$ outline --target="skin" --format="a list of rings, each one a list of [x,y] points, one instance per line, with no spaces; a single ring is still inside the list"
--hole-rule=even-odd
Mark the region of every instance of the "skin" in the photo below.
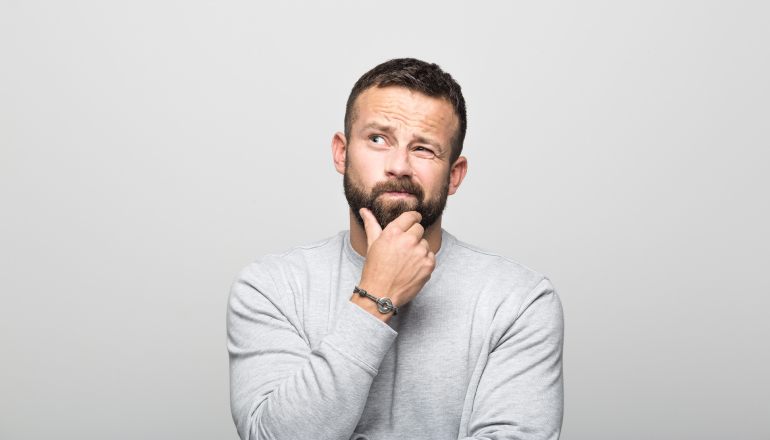
[[[430,97],[401,87],[371,87],[360,94],[356,101],[357,117],[352,126],[349,140],[340,131],[333,136],[332,149],[335,168],[343,175],[346,170],[346,160],[351,179],[370,191],[374,184],[389,179],[409,178],[423,187],[426,198],[435,197],[449,173],[448,195],[454,195],[467,173],[467,159],[462,156],[450,164],[451,140],[458,127],[458,121],[451,104],[446,99]],[[383,229],[368,210],[364,208],[361,212],[365,227],[361,228],[350,211],[350,239],[354,250],[366,258],[359,286],[376,297],[387,297],[398,307],[407,303],[417,295],[428,280],[435,266],[435,254],[441,247],[441,217],[425,231],[419,223],[421,216],[415,211],[405,212]],[[373,300],[354,294],[351,301],[384,322],[388,322],[393,313],[381,314]],[[385,203],[399,199],[417,201],[412,194],[387,193],[380,196]]]

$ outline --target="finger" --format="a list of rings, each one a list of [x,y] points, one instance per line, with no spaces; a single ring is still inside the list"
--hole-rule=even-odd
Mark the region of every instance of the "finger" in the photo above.
[[[424,228],[419,222],[414,224],[406,231],[406,234],[410,234],[415,236],[418,240],[422,238],[424,234]]]
[[[404,232],[405,232],[411,228],[413,224],[420,222],[422,218],[421,214],[415,211],[408,211],[403,213],[389,224],[387,227],[394,227],[399,229]]]
[[[430,263],[429,262],[431,269],[431,273],[435,268],[435,263],[436,265],[435,257],[435,253],[434,253],[431,251],[429,251],[427,257]]]
[[[379,237],[382,232],[382,229],[373,214],[366,208],[362,208],[359,212],[363,220],[366,233],[367,237],[367,252],[370,247],[375,240]]]

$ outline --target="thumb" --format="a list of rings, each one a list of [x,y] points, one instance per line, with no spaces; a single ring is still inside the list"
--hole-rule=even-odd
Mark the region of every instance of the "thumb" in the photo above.
[[[359,212],[363,220],[366,233],[367,237],[367,253],[371,246],[374,241],[379,237],[382,232],[382,229],[378,222],[372,213],[366,208],[362,208]]]

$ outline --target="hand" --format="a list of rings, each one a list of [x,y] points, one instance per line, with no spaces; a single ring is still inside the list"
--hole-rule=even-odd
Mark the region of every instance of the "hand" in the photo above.
[[[423,238],[424,228],[420,225],[421,215],[415,211],[405,212],[382,229],[372,213],[363,207],[360,212],[363,219],[367,237],[367,256],[359,286],[377,297],[388,297],[396,307],[404,305],[415,297],[430,278],[435,265],[435,254],[431,252],[427,241]]]

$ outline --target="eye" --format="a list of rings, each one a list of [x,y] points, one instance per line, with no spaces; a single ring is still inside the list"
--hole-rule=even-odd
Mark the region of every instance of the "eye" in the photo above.
[[[433,155],[434,153],[432,150],[427,148],[423,146],[418,146],[414,148],[414,151],[422,155]]]
[[[379,135],[372,135],[374,136],[370,136],[370,140],[375,143],[378,144],[385,144],[385,138]]]

